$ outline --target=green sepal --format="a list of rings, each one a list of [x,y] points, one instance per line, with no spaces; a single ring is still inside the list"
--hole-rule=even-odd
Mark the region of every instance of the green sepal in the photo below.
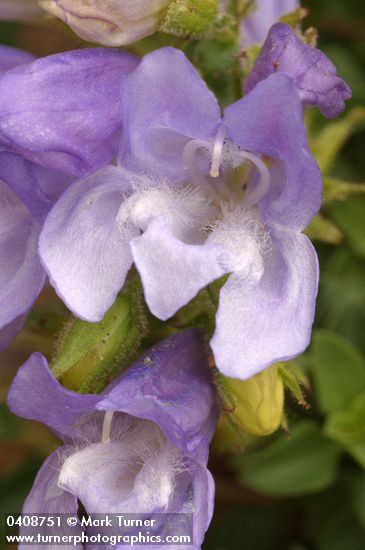
[[[293,28],[297,27],[308,14],[308,10],[307,8],[299,7],[293,11],[285,14],[279,19],[279,22],[284,23]]]
[[[166,33],[182,37],[186,37],[197,38],[205,35],[212,27],[219,13],[218,6],[219,0],[173,0],[169,5],[164,19],[159,29]]]
[[[114,304],[108,311],[100,322],[91,323],[72,317],[67,323],[60,335],[56,348],[56,352],[51,363],[51,370],[64,386],[80,393],[98,393],[135,359],[142,340],[148,330],[147,320],[140,282],[137,276],[133,271],[128,278],[123,289],[118,295]]]
[[[309,387],[309,381],[299,367],[291,363],[281,363],[278,368],[278,372],[281,377],[285,387],[289,390],[292,395],[299,405],[303,406],[305,408],[310,408],[305,398],[304,389]]]

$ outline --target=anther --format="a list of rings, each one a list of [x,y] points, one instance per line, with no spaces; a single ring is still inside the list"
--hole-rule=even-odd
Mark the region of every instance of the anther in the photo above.
[[[111,439],[111,427],[114,414],[114,411],[113,411],[107,410],[109,411],[106,411],[104,416],[102,430],[102,443],[106,444],[110,443]]]
[[[219,202],[221,198],[217,192],[213,188],[206,176],[201,173],[196,163],[196,152],[201,149],[210,151],[210,144],[208,141],[196,139],[197,140],[189,140],[184,147],[182,157],[184,167],[187,171],[193,183],[204,189],[210,195],[212,199]]]

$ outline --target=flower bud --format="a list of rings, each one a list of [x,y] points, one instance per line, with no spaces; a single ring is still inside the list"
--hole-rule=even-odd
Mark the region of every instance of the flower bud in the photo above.
[[[284,385],[278,369],[279,365],[274,365],[247,380],[241,380],[222,377],[218,379],[218,385],[221,391],[222,396],[227,405],[225,408],[226,412],[237,427],[242,429],[246,432],[259,436],[266,436],[274,432],[280,425],[283,417],[284,397]]]
[[[155,32],[163,18],[166,10],[171,0],[40,0],[39,4],[42,8],[66,22],[80,37],[89,41],[96,42],[109,46],[117,46],[132,43]]]

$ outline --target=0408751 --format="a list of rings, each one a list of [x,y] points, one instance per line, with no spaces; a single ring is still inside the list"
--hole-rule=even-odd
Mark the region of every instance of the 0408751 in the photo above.
[[[51,527],[62,527],[62,519],[60,515],[41,515],[13,514],[8,514],[6,517],[6,524],[8,527],[19,526],[30,527],[28,526],[40,527],[44,526]]]

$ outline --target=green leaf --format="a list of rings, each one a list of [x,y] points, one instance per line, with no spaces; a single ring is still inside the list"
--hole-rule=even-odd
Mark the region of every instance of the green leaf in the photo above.
[[[118,295],[114,304],[99,323],[89,323],[73,317],[66,326],[59,339],[57,352],[51,364],[51,368],[54,374],[67,388],[84,393],[98,393],[121,371],[134,359],[139,346],[147,331],[147,324],[142,297],[142,292],[138,278],[133,272],[125,284],[122,292]]]
[[[365,193],[365,183],[356,183],[339,180],[334,178],[326,177],[323,181],[323,203],[325,204],[332,201],[342,201],[346,199],[348,195],[361,194]]]
[[[336,480],[341,450],[337,444],[324,436],[317,424],[311,421],[304,421],[295,425],[289,438],[281,437],[262,450],[245,455],[236,462],[239,469],[240,480],[247,486],[259,492],[275,496],[287,497],[304,495],[318,492],[327,488]]]
[[[338,334],[323,330],[314,330],[312,338],[312,343],[310,351],[307,355],[308,361],[314,380],[314,390],[319,407],[323,413],[328,413],[342,409],[365,387],[365,360],[360,351],[352,344]]]
[[[322,260],[320,283],[320,289],[317,304],[317,319],[320,325],[339,333],[356,346],[365,354],[364,328],[365,324],[365,287],[364,283],[365,261],[354,255],[345,247],[339,247],[332,252],[326,261]]]
[[[365,531],[363,530],[361,525],[348,508],[349,507],[340,505],[337,513],[333,516],[326,523],[320,534],[319,543],[316,547],[319,550],[363,550],[365,547]]]
[[[355,477],[353,486],[352,495],[352,501],[353,507],[355,514],[365,530],[365,472],[362,472],[361,474]]]
[[[353,252],[361,257],[365,257],[365,196],[350,196],[346,201],[333,203],[326,206],[326,211],[345,236]]]
[[[352,402],[346,410],[334,412],[328,416],[325,426],[325,433],[330,437],[342,445],[357,461],[361,466],[365,468],[365,392],[361,392]]]
[[[359,107],[355,107],[344,117],[335,121],[328,122],[320,132],[315,135],[310,136],[310,143],[312,151],[318,163],[323,175],[327,175],[330,168],[339,151],[351,135],[357,128],[359,124],[365,122],[365,108]]]
[[[340,230],[329,220],[325,218],[323,214],[319,213],[315,217],[311,222],[305,231],[306,235],[312,240],[319,240],[328,244],[332,244],[337,245],[341,243],[343,236]]]

